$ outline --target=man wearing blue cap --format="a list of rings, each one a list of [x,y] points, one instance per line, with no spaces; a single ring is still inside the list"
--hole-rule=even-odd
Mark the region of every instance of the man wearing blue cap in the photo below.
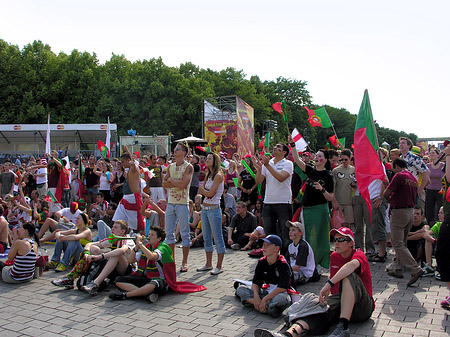
[[[258,312],[267,313],[274,317],[280,317],[284,309],[291,305],[292,300],[287,291],[290,287],[291,273],[290,267],[284,256],[279,253],[282,246],[282,241],[278,235],[270,235],[264,238],[263,251],[263,256],[258,262],[252,282],[251,286],[240,284],[236,291],[236,296],[240,298],[242,302],[245,306],[253,306]]]

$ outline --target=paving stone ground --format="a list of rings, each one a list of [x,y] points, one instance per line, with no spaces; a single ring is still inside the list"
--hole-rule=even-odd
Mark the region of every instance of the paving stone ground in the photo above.
[[[157,303],[151,304],[143,299],[120,301],[111,301],[108,297],[109,291],[113,291],[112,286],[97,296],[92,297],[77,290],[67,290],[51,285],[50,280],[63,276],[52,271],[45,272],[42,277],[26,284],[18,285],[6,284],[0,281],[0,336],[106,336],[110,337],[119,336],[252,336],[256,328],[278,329],[284,324],[283,320],[269,317],[242,306],[234,295],[232,278],[251,279],[257,260],[248,257],[245,252],[227,250],[224,263],[224,273],[213,277],[208,273],[199,273],[194,270],[204,264],[204,252],[202,248],[191,249],[189,260],[189,272],[178,275],[178,279],[205,285],[207,290],[199,293],[185,294],[170,293],[160,298]],[[433,337],[450,335],[450,326],[449,311],[440,308],[439,302],[448,294],[446,285],[430,277],[421,278],[415,286],[406,288],[409,273],[405,273],[405,279],[396,279],[388,276],[384,271],[386,264],[372,263],[371,267],[376,308],[370,320],[363,323],[350,325],[351,336],[422,336]],[[307,284],[299,288],[300,292],[318,292],[327,278],[323,275],[320,282]],[[176,262],[181,263],[181,249],[176,248]],[[51,255],[54,246],[45,245]]]

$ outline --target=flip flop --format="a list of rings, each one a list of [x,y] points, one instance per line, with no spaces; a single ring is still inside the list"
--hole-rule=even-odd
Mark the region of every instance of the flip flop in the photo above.
[[[180,272],[187,272],[188,271],[188,267],[187,266],[183,266],[180,268]]]
[[[247,251],[252,249],[250,248],[244,248],[246,247],[242,248],[241,247],[240,251]]]

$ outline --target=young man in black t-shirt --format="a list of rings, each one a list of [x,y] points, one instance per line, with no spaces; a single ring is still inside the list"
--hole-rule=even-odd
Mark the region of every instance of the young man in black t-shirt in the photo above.
[[[280,250],[282,246],[282,240],[276,235],[270,235],[264,238],[263,251],[264,257],[259,260],[256,268],[251,287],[247,285],[240,285],[236,291],[236,296],[240,298],[243,304],[247,306],[253,306],[258,312],[267,313],[274,317],[280,317],[284,309],[288,307],[292,302],[291,298],[287,291],[290,287],[291,274],[291,270],[284,256],[280,255]]]

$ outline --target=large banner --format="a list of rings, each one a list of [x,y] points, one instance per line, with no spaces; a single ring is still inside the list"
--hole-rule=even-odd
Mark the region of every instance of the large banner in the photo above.
[[[228,159],[231,159],[233,154],[236,152],[237,148],[237,129],[235,120],[219,120],[217,121],[209,121],[205,122],[205,138],[208,142],[208,146],[210,146],[211,151],[215,153],[225,152]]]
[[[204,119],[205,137],[212,152],[218,153],[223,151],[228,159],[231,159],[236,152],[242,157],[246,154],[254,154],[254,109],[244,101],[236,96],[225,96],[210,99],[204,101]]]
[[[244,101],[237,96],[237,139],[238,147],[237,151],[242,159],[244,155],[249,154],[254,155],[254,109]]]

